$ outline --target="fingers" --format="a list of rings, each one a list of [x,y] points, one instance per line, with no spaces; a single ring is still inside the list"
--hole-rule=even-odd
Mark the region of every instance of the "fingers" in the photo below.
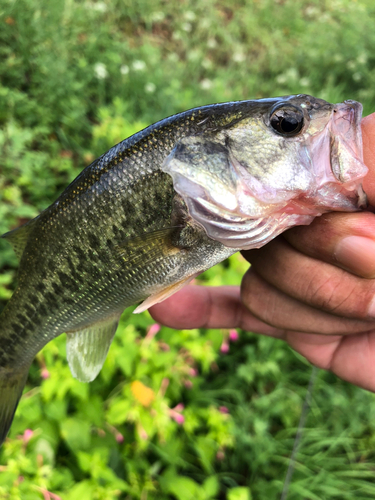
[[[353,214],[341,213],[331,213],[315,219],[310,226],[303,226],[294,228],[284,234],[285,239],[295,248],[305,254],[320,260],[333,264],[361,277],[368,278],[375,278],[375,214],[366,212]]]
[[[330,335],[342,335],[367,331],[372,327],[367,321],[363,321],[341,317],[316,309],[297,300],[285,294],[260,277],[258,273],[252,268],[244,275],[241,288],[242,294],[242,300],[254,316],[258,318],[263,322],[271,325],[279,329],[292,330]]]
[[[164,301],[150,308],[149,312],[155,320],[167,326],[180,329],[205,328],[241,328],[245,330],[282,338],[283,332],[261,321],[250,312],[241,301],[240,291],[239,287],[207,287],[190,285],[180,291]]]
[[[287,332],[286,339],[291,347],[307,358],[310,362],[319,367],[325,369],[330,370],[341,378],[365,389],[375,392],[375,363],[373,362],[375,354],[375,331],[371,331],[360,334],[344,337],[334,336],[334,337],[293,332]]]
[[[254,270],[267,282],[286,294],[309,306],[343,317],[372,321],[375,317],[375,307],[374,303],[375,291],[375,281],[357,277],[329,264],[316,260],[297,251],[282,238],[278,238],[262,249],[249,251],[244,254],[252,264]]]
[[[371,206],[375,207],[375,151],[374,147],[375,141],[375,113],[366,117],[362,121],[362,132],[363,146],[364,162],[369,169],[369,173],[365,178],[363,184],[364,189],[368,197],[369,202]]]

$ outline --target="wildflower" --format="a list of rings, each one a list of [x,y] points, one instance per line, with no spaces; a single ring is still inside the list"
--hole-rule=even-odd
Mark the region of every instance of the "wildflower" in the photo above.
[[[156,88],[156,85],[154,83],[150,82],[145,85],[145,92],[150,93],[151,93],[155,92]]]
[[[142,405],[146,407],[150,406],[153,401],[155,397],[155,394],[153,390],[146,386],[141,382],[137,380],[131,383],[131,391],[133,395]]]
[[[194,21],[196,19],[196,15],[195,12],[191,11],[186,11],[184,15],[184,16],[187,21]]]
[[[108,76],[108,72],[105,64],[99,62],[94,65],[94,69],[95,75],[98,79],[104,79]]]
[[[197,369],[193,368],[190,368],[189,373],[189,374],[191,377],[195,377],[199,374],[198,373]]]
[[[308,87],[310,85],[310,81],[309,78],[305,77],[304,77],[300,79],[300,85],[306,87]]]
[[[116,441],[120,444],[124,442],[124,436],[119,432],[118,431],[115,435],[115,437]]]
[[[229,330],[229,339],[231,342],[235,342],[238,341],[239,337],[238,331],[234,329],[230,329],[232,330]]]
[[[48,379],[50,377],[50,373],[47,368],[43,368],[41,371],[41,378],[44,380]]]
[[[224,406],[220,406],[219,409],[220,413],[224,414],[228,414],[229,412],[228,408]]]
[[[159,324],[155,323],[149,327],[149,328],[145,338],[150,339],[150,340],[155,337],[156,334],[160,331],[161,327]]]
[[[123,75],[127,75],[129,72],[129,66],[125,65],[121,65],[120,69],[120,73]]]
[[[34,435],[34,431],[30,429],[26,429],[22,437],[24,444],[27,444],[33,436]]]
[[[175,420],[177,424],[181,425],[184,423],[185,419],[185,418],[180,412],[184,409],[184,405],[180,404],[178,404],[174,409],[170,409],[169,412],[170,417],[174,420]]]
[[[215,38],[211,38],[209,39],[208,39],[207,43],[207,47],[212,49],[216,47],[217,45],[216,39]]]
[[[183,383],[186,389],[190,390],[193,386],[193,384],[191,380],[185,380]]]
[[[212,81],[207,78],[204,78],[200,83],[200,87],[205,90],[209,90],[212,86]]]
[[[178,404],[172,409],[178,412],[180,412],[184,410],[184,405],[181,403]]]
[[[246,55],[242,52],[235,52],[232,57],[233,61],[237,62],[238,63],[244,62],[246,58]]]
[[[160,11],[156,11],[158,12],[154,12],[151,16],[151,20],[154,22],[159,22],[164,20],[165,16],[164,12]]]
[[[187,22],[186,22],[182,24],[182,29],[187,32],[190,32],[192,29],[192,27],[191,23]]]
[[[229,352],[230,347],[229,346],[228,339],[224,339],[223,341],[220,349],[221,353],[225,354]]]
[[[99,12],[103,13],[107,11],[107,5],[103,2],[96,2],[98,3],[94,3],[90,4],[91,9],[96,11]]]
[[[140,60],[135,60],[132,65],[133,70],[136,71],[142,71],[146,69],[146,63],[144,61]]]

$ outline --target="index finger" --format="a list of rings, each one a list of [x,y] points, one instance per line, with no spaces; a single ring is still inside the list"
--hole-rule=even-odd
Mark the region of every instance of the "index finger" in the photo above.
[[[241,300],[240,287],[231,286],[211,287],[189,285],[164,301],[150,308],[149,312],[155,320],[169,327],[180,329],[207,328],[239,328],[281,338],[283,337],[283,331],[267,324],[256,318],[244,305]]]

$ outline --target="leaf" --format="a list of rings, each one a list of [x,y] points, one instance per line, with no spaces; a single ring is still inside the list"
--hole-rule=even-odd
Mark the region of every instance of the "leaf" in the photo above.
[[[252,496],[249,488],[245,487],[237,487],[230,489],[228,492],[227,499],[230,500],[252,500]]]
[[[90,423],[85,421],[71,418],[69,418],[62,422],[61,427],[61,433],[64,439],[70,448],[74,451],[85,449],[89,447],[91,439],[90,431],[91,427]]]

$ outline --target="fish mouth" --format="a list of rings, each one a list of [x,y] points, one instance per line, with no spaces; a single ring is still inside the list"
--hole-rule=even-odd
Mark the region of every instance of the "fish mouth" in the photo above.
[[[337,133],[341,135],[345,135],[349,133],[351,129],[355,131],[360,130],[360,125],[363,107],[359,102],[352,100],[346,100],[342,103],[334,104],[332,118]]]
[[[330,125],[330,160],[332,173],[339,182],[344,184],[357,181],[363,178],[367,170],[363,163],[363,156],[361,126],[362,105],[356,101],[348,100],[342,103],[336,104],[332,111],[332,117]]]

